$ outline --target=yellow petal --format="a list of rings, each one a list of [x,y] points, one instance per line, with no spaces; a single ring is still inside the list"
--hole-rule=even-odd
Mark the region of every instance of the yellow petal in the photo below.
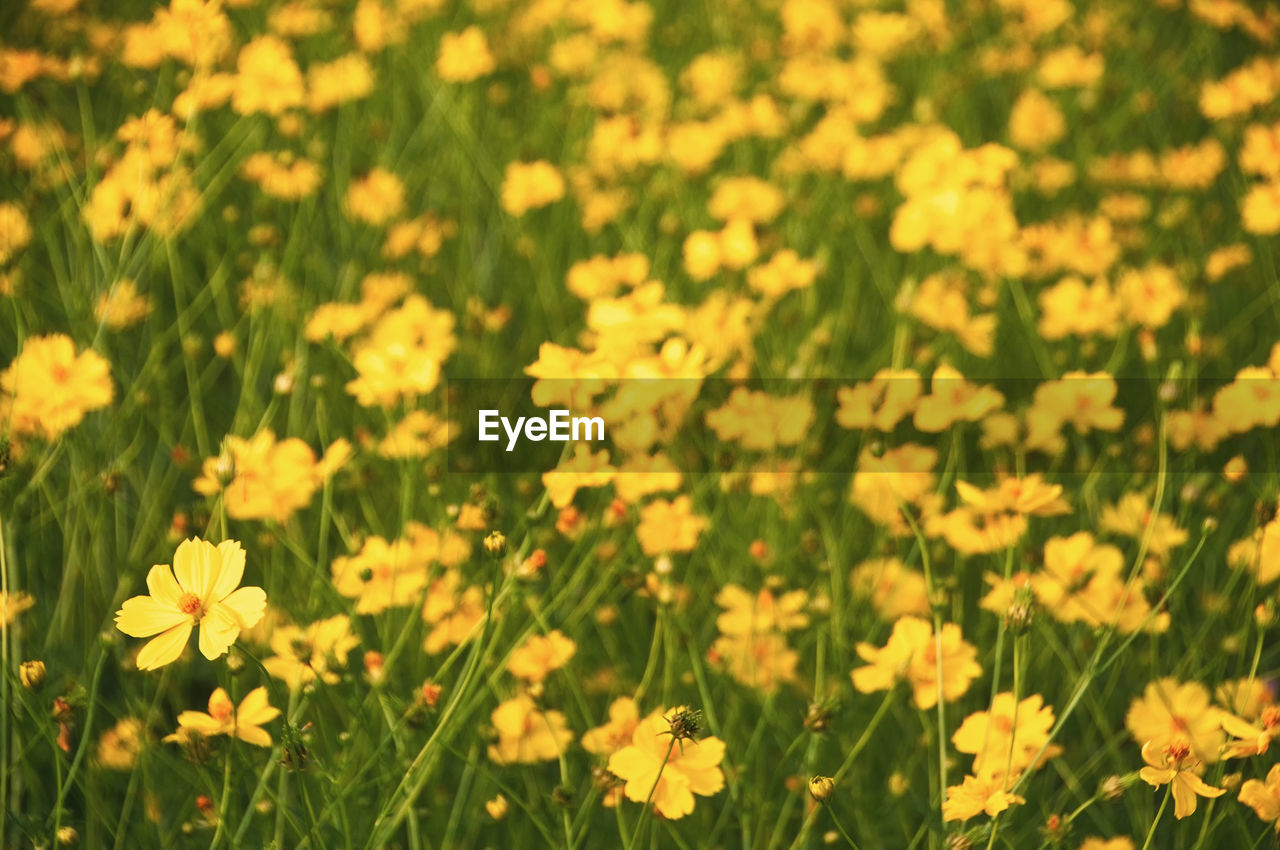
[[[261,685],[245,696],[240,705],[236,715],[238,725],[259,726],[272,720],[279,716],[280,712],[277,708],[270,706],[267,689]]]
[[[239,635],[240,629],[236,616],[221,603],[216,603],[207,610],[200,624],[199,647],[202,654],[209,660],[214,660],[226,653]]]
[[[1196,795],[1188,783],[1182,781],[1186,776],[1179,776],[1174,779],[1171,786],[1175,804],[1175,818],[1181,819],[1194,813],[1196,809],[1197,801]]]
[[[184,622],[191,623],[191,617],[175,607],[166,605],[150,596],[137,596],[126,600],[116,615],[116,625],[121,632],[132,637],[150,637],[175,627]]]
[[[165,605],[177,609],[182,591],[174,577],[171,568],[167,565],[154,565],[148,573],[146,580],[151,597]]]
[[[272,740],[269,734],[264,730],[255,726],[238,726],[236,733],[238,738],[250,744],[263,747],[268,747],[272,746]]]
[[[136,664],[140,670],[151,670],[171,663],[179,658],[189,638],[193,625],[191,619],[186,617],[184,621],[148,642],[139,653]]]
[[[241,629],[249,629],[258,624],[264,614],[266,605],[266,596],[265,591],[258,587],[242,587],[222,599],[216,606],[228,610],[235,618]]]
[[[230,540],[221,542],[217,547],[217,556],[216,560],[219,565],[218,577],[212,586],[209,599],[213,601],[221,601],[235,590],[242,580],[245,566],[245,551],[237,541]]]
[[[631,744],[613,754],[608,761],[608,770],[616,776],[626,780],[625,795],[634,802],[644,802],[659,775],[661,763],[654,755]]]
[[[222,723],[210,715],[200,711],[183,711],[178,716],[177,720],[180,728],[194,731],[208,737],[220,734],[224,731]]]
[[[175,553],[173,567],[177,580],[184,590],[195,594],[203,601],[209,600],[209,591],[217,577],[218,561],[216,548],[209,542],[195,538],[191,538],[180,543]]]

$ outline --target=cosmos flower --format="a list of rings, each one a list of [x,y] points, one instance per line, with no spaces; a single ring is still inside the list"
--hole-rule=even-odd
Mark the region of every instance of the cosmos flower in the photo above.
[[[219,735],[229,735],[256,746],[269,747],[273,744],[270,735],[261,726],[279,717],[280,711],[270,705],[266,687],[258,687],[248,693],[237,707],[224,689],[218,688],[211,694],[208,704],[209,712],[185,711],[178,715],[179,730],[163,738],[167,742],[184,742],[194,733],[207,738]]]
[[[192,537],[180,544],[174,556],[174,565],[153,565],[147,576],[149,595],[129,598],[115,616],[117,628],[130,637],[152,638],[137,655],[137,667],[142,670],[152,670],[175,661],[182,653],[193,629],[199,627],[199,649],[207,659],[214,660],[227,652],[242,630],[252,628],[263,617],[267,594],[259,587],[239,587],[245,569],[245,552],[237,541],[225,541],[217,545]]]

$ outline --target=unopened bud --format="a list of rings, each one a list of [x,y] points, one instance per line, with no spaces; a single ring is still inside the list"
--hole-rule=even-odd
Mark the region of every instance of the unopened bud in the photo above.
[[[505,536],[500,531],[492,531],[483,541],[484,548],[490,554],[496,557],[501,555],[506,551],[507,543]]]
[[[30,660],[21,663],[19,670],[19,677],[23,686],[28,689],[34,689],[40,686],[46,678],[46,664],[40,660]]]
[[[490,817],[496,821],[505,818],[509,810],[509,805],[506,799],[502,794],[498,794],[496,797],[485,802],[485,808]]]
[[[834,792],[835,786],[834,778],[822,776],[813,776],[808,783],[808,789],[810,794],[814,800],[820,803],[825,803],[829,801]]]

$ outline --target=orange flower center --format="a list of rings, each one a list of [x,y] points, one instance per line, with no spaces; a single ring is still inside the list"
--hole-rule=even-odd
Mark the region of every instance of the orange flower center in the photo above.
[[[179,597],[178,606],[181,611],[186,614],[195,614],[201,609],[201,602],[198,596],[193,593],[188,592]]]
[[[1262,711],[1262,719],[1264,728],[1270,731],[1276,729],[1280,724],[1280,708],[1269,706]]]
[[[1175,765],[1179,765],[1187,758],[1190,753],[1190,747],[1188,743],[1182,741],[1178,741],[1169,745],[1165,751],[1171,764]]]
[[[1013,728],[1013,721],[1011,717],[1000,715],[996,715],[993,720],[993,724],[997,730],[1006,735],[1012,732]]]

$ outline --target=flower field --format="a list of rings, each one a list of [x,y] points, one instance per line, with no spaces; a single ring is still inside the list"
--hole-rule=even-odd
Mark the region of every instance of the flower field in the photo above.
[[[752,848],[1183,850],[1275,848],[1280,836],[1280,516],[1280,7],[1238,0],[304,0],[14,0],[0,10],[0,848]]]

